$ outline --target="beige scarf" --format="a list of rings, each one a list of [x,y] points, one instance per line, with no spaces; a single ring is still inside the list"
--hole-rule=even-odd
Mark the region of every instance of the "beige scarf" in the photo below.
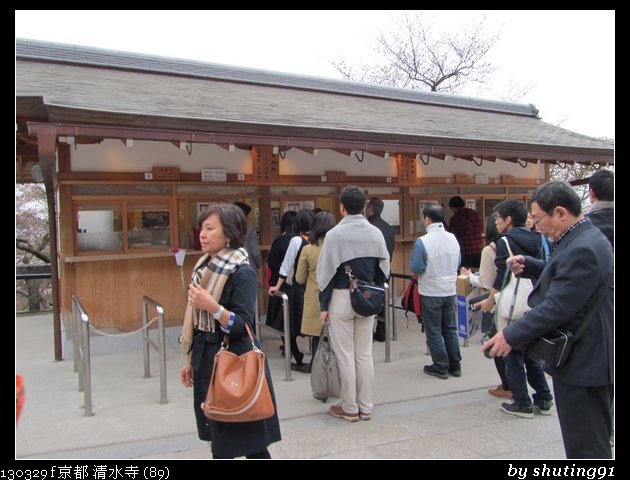
[[[208,291],[217,302],[220,300],[223,289],[228,278],[238,266],[245,264],[249,264],[247,253],[244,248],[235,249],[225,248],[210,259],[208,254],[202,256],[195,266],[193,273],[193,280],[194,282],[195,273],[201,266],[207,263],[206,267],[203,271],[202,277],[199,283],[204,289]],[[186,309],[182,331],[181,340],[181,349],[184,354],[189,354],[191,349],[194,332],[194,328],[206,331],[214,331],[214,320],[209,320],[208,312],[193,308],[189,303]],[[206,322],[200,319],[205,312],[206,318]],[[194,322],[197,317],[198,321]]]

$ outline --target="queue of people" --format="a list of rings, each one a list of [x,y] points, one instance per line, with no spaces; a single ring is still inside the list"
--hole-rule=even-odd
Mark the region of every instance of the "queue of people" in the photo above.
[[[480,224],[479,216],[457,196],[448,203],[455,214],[447,226],[442,205],[428,205],[421,211],[427,234],[416,240],[408,265],[417,275],[431,364],[424,366],[424,373],[442,380],[463,375],[457,331],[455,281],[459,270],[490,295],[478,305],[489,316],[494,309],[495,295],[502,290],[506,270],[532,280],[533,290],[529,298],[530,311],[517,321],[494,321],[498,331],[483,346],[494,358],[502,384],[488,393],[513,400],[500,405],[503,412],[523,418],[551,414],[555,402],[568,458],[611,458],[609,438],[612,432],[613,358],[613,230],[604,226],[605,237],[581,211],[579,199],[572,188],[563,182],[548,182],[535,190],[529,215],[523,203],[511,199],[496,205],[486,230],[486,246],[481,250],[482,238],[472,239]],[[372,354],[375,315],[363,316],[354,311],[349,292],[349,270],[356,278],[382,285],[389,278],[394,236],[391,228],[381,217],[384,202],[374,197],[367,203],[362,189],[352,185],[343,189],[339,199],[341,220],[337,225],[331,212],[286,212],[281,221],[281,235],[274,240],[268,259],[270,294],[281,289],[290,297],[291,352],[294,357],[293,370],[310,374],[312,361],[306,364],[296,342],[297,335],[312,336],[314,356],[322,323],[329,323],[330,341],[337,360],[341,385],[340,402],[328,408],[331,415],[352,422],[371,420],[374,403],[374,370]],[[212,458],[269,458],[268,445],[281,439],[272,379],[265,360],[265,374],[275,413],[266,419],[237,423],[226,423],[206,418],[202,409],[215,357],[226,337],[237,353],[250,348],[246,326],[253,328],[258,266],[248,251],[246,212],[242,205],[220,205],[211,206],[199,219],[202,256],[192,274],[181,344],[186,357],[180,376],[183,386],[194,387],[194,410],[200,439],[211,442]],[[543,367],[523,353],[525,345],[558,325],[576,330],[600,289],[605,297],[591,327],[592,334],[583,336],[574,346],[569,362],[562,367]],[[611,217],[610,175],[602,174],[594,177],[591,216],[607,222]],[[282,320],[277,297],[270,298],[266,324],[279,328]],[[553,377],[553,397],[544,373]],[[533,400],[528,394],[527,382],[534,390]]]

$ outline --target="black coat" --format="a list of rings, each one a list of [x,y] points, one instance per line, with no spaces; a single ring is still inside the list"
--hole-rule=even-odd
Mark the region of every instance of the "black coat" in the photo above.
[[[600,229],[609,240],[614,250],[614,208],[606,208],[594,211],[586,215],[596,227]]]
[[[377,227],[382,233],[385,240],[387,250],[389,254],[391,263],[392,259],[395,247],[395,234],[394,230],[386,221],[382,219],[380,215],[374,214],[368,218],[369,223]]]
[[[603,284],[609,285],[603,301],[584,335],[575,343],[566,364],[560,368],[544,367],[546,371],[555,379],[567,384],[579,387],[590,387],[610,385],[614,383],[614,354],[613,350],[614,332],[613,263],[612,247],[603,234],[589,222],[585,222],[566,235],[545,265],[543,261],[526,257],[524,277],[540,276],[527,301],[532,308],[522,319],[507,326],[503,331],[506,341],[514,348],[521,347],[544,333],[561,326],[575,332],[594,301],[599,286]]]
[[[274,239],[267,260],[267,264],[270,270],[271,274],[269,285],[274,286],[276,285],[279,277],[279,271],[291,239],[291,236],[285,232]]]
[[[210,420],[205,417],[200,405],[205,400],[213,367],[214,357],[218,351],[224,334],[220,329],[219,323],[215,321],[216,333],[197,333],[193,338],[192,360],[194,387],[194,408],[200,440],[210,441],[213,455],[224,457],[237,457],[264,451],[270,443],[282,440],[277,413],[277,405],[270,372],[267,361],[265,361],[266,376],[276,411],[273,417],[259,421],[239,423],[227,423]],[[229,311],[235,313],[234,325],[230,334],[229,350],[239,355],[252,349],[244,322],[248,322],[253,333],[255,318],[254,313],[258,282],[256,273],[250,265],[244,265],[237,268],[228,279],[224,287],[219,303]]]

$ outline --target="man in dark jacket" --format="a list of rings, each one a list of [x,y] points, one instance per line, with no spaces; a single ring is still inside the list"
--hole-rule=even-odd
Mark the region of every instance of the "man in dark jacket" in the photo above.
[[[589,197],[592,205],[587,216],[595,226],[601,230],[610,242],[614,250],[614,175],[613,171],[601,169],[594,173],[589,180]]]
[[[380,217],[384,207],[384,203],[380,198],[374,197],[368,201],[365,210],[365,215],[369,222],[380,230],[383,235],[390,258],[390,266],[395,247],[395,233],[393,229],[386,221]],[[385,342],[385,321],[384,319],[385,313],[383,310],[377,317],[377,323],[376,330],[373,337],[374,341]]]
[[[612,429],[611,403],[613,398],[614,366],[614,323],[613,256],[611,246],[599,229],[595,228],[589,219],[582,216],[580,200],[570,185],[564,182],[552,181],[538,187],[533,195],[531,210],[534,220],[555,245],[554,253],[547,262],[522,255],[511,257],[512,272],[526,278],[541,275],[527,301],[532,308],[521,320],[512,323],[483,345],[482,350],[490,350],[490,354],[505,356],[514,348],[521,348],[554,328],[563,327],[575,333],[594,302],[602,285],[606,286],[602,301],[586,333],[574,343],[566,364],[560,367],[545,366],[546,372],[552,376],[557,410],[567,458],[611,458],[610,436]]]
[[[248,224],[245,240],[245,248],[248,254],[251,266],[256,270],[258,270],[262,264],[262,259],[260,249],[258,243],[258,236],[254,227]],[[246,219],[251,211],[251,207],[243,202],[237,201],[233,203],[233,204],[239,207],[244,212]]]

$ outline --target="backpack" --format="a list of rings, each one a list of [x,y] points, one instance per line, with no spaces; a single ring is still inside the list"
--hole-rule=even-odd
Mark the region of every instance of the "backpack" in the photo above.
[[[409,282],[405,291],[401,299],[401,305],[405,313],[406,318],[408,319],[408,312],[412,312],[416,315],[418,322],[422,324],[422,314],[420,296],[418,289],[418,275],[414,274],[413,278]]]

